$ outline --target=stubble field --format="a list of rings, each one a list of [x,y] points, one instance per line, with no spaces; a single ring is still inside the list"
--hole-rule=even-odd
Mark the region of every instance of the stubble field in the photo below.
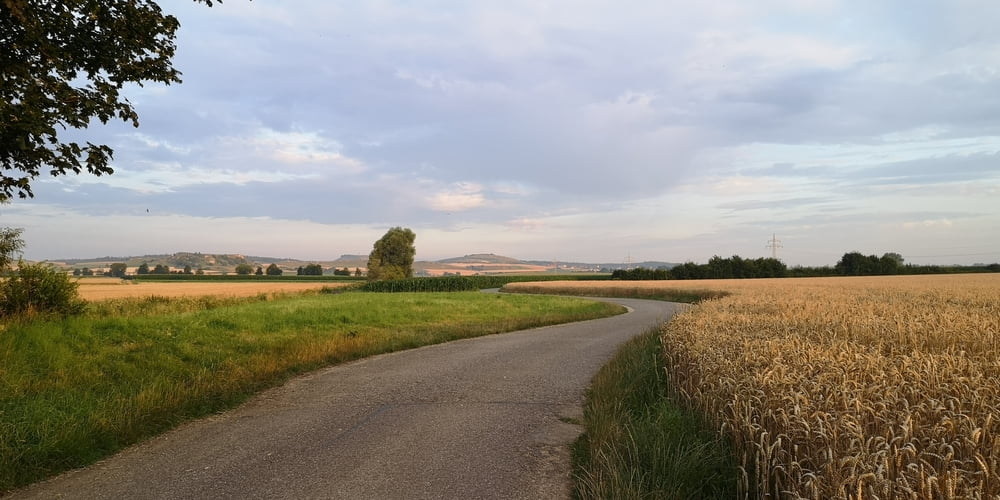
[[[718,290],[730,295],[707,300],[664,325],[662,332],[663,353],[673,398],[698,413],[731,442],[741,474],[739,489],[751,498],[912,498],[1000,498],[1000,274],[977,275],[765,280],[511,284],[509,290],[551,291],[560,289],[593,294],[649,293],[653,290]]]
[[[302,282],[225,282],[153,281],[131,282],[115,278],[80,278],[79,283],[79,291],[81,298],[91,301],[126,298],[135,298],[152,296],[173,298],[180,297],[215,296],[248,297],[260,294],[287,293],[321,289],[350,285],[346,282],[322,282],[318,281]]]

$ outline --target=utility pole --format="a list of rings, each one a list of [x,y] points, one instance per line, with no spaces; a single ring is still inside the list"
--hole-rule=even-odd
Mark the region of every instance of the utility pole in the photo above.
[[[772,233],[772,238],[768,242],[765,248],[770,248],[772,252],[772,258],[777,260],[777,249],[782,248],[781,241],[776,239],[776,235]]]

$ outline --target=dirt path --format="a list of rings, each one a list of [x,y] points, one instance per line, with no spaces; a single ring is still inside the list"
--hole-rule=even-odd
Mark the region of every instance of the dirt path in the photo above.
[[[581,418],[581,405],[588,382],[622,342],[670,316],[679,305],[639,300],[611,300],[634,309],[630,313],[611,318],[471,339],[379,356],[318,371],[260,395],[238,409],[186,425],[86,469],[74,471],[14,493],[12,498],[350,498],[464,498],[566,498],[569,493],[569,446],[581,430],[566,421]]]

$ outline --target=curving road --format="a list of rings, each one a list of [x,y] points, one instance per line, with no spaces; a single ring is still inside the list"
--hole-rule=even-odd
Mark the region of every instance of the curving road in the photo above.
[[[470,339],[369,358],[317,371],[259,395],[239,408],[183,426],[87,468],[71,472],[13,493],[9,498],[210,498],[214,499],[257,498],[435,498],[564,498],[569,496],[570,457],[568,445],[579,435],[580,427],[566,422],[581,418],[584,392],[591,378],[624,341],[669,318],[681,305],[654,301],[601,298],[630,307],[628,315]]]

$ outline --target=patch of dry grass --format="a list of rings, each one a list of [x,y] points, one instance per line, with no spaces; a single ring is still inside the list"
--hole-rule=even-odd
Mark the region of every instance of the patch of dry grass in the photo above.
[[[126,298],[136,298],[153,296],[160,297],[183,297],[216,296],[248,297],[263,294],[288,293],[336,287],[349,286],[348,282],[322,282],[318,281],[306,282],[193,282],[180,281],[176,282],[162,282],[154,281],[134,282],[113,278],[81,278],[79,292],[81,298],[91,301]]]

